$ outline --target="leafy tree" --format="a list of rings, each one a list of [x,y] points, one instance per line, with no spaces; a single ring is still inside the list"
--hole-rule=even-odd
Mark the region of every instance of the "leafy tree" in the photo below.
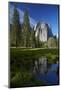
[[[54,38],[56,43],[56,47],[58,47],[59,41],[58,42],[58,38],[55,34]]]
[[[57,43],[55,39],[56,38],[50,37],[48,40],[48,47],[57,47]]]
[[[20,38],[21,34],[20,36],[21,32],[21,28],[20,24],[19,13],[17,9],[16,10],[16,5],[14,8],[13,20],[12,31],[12,45],[16,46],[16,47],[20,45]]]
[[[47,41],[45,42],[43,42],[43,46],[41,47],[45,48],[48,48],[48,44]]]

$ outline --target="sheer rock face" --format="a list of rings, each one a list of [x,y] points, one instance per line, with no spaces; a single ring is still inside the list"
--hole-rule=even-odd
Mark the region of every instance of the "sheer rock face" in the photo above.
[[[53,35],[52,32],[48,24],[45,23],[39,23],[35,26],[35,36],[37,40],[37,37],[39,38],[39,40],[45,42],[48,40],[49,37],[52,37]],[[38,36],[39,36],[39,37]]]

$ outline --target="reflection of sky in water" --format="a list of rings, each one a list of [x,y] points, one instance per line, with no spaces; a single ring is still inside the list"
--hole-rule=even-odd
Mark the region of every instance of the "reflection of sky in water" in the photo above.
[[[41,80],[46,82],[46,84],[52,84],[50,85],[55,84],[57,84],[58,79],[57,76],[56,72],[53,72],[51,71],[46,74],[38,74],[37,77],[38,80]]]
[[[37,80],[41,80],[47,83],[45,84],[48,85],[58,84],[58,74],[57,73],[58,63],[54,64],[50,64],[49,66],[47,58],[42,58],[44,57],[40,58],[36,61],[35,60],[34,73],[35,75]]]
[[[52,64],[51,66],[51,70],[56,71],[58,67],[58,64]]]

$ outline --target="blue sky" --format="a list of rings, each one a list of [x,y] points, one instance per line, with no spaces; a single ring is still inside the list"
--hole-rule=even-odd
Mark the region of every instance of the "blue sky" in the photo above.
[[[43,22],[45,22],[49,24],[52,30],[53,34],[58,36],[58,25],[59,27],[58,22],[58,12],[59,6],[58,5],[54,5],[40,4],[34,4],[20,3],[16,3],[16,6],[19,11],[20,17],[20,22],[22,18],[22,17],[24,14],[25,9],[27,9],[29,13],[30,22],[31,24],[31,21],[34,26],[38,21]],[[10,2],[9,4],[10,12],[11,10],[10,16],[12,16],[12,12],[14,11],[12,11],[15,3],[14,2]]]

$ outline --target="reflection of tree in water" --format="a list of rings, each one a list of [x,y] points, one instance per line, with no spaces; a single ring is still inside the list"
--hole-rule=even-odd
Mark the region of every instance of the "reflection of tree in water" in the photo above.
[[[43,82],[46,78],[46,82],[48,82],[47,85],[49,82],[50,86],[51,84],[55,84],[59,83],[59,78],[58,77],[59,71],[59,67],[57,67],[55,72],[56,78],[54,79],[56,80],[52,79],[52,82],[48,80],[50,80],[49,77],[50,79],[53,75],[54,70],[52,73],[51,68],[51,66],[57,64],[58,64],[58,62],[54,63],[49,63],[49,61],[46,57],[42,57],[38,58],[34,57],[36,58],[30,58],[32,59],[27,58],[29,59],[22,59],[17,61],[19,62],[14,61],[17,62],[13,65],[16,66],[12,69],[15,71],[13,75],[12,74],[12,79],[11,79],[13,84],[13,81],[15,86],[16,86],[17,82],[19,85],[19,81],[21,85],[27,85],[28,87],[28,83],[30,85],[32,85],[38,81],[38,82],[41,81],[41,78]],[[51,76],[48,75],[49,71],[51,75]],[[57,77],[58,79],[57,81],[56,79]]]
[[[41,73],[42,74],[47,72],[48,66],[48,62],[46,57],[42,57],[37,60],[35,60],[34,65],[34,71],[32,72]]]
[[[46,80],[47,83],[45,83],[50,85],[53,84],[58,84],[59,82],[59,65],[56,61],[56,63],[49,63],[48,59],[45,57],[40,57],[40,58],[34,61],[33,73],[36,79],[42,80]],[[53,77],[55,78],[52,78]]]
[[[39,59],[35,60],[34,60],[33,73],[46,74],[51,70],[51,66],[52,64],[47,61],[49,60],[45,57],[41,57]],[[57,74],[59,71],[59,69],[55,68],[57,69]],[[54,64],[54,63],[53,62],[53,64]]]

